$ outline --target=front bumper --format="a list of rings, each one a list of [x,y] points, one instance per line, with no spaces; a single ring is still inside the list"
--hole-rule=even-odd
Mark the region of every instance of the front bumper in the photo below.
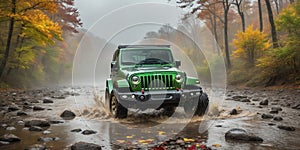
[[[185,102],[189,100],[196,99],[198,99],[202,93],[201,87],[197,89],[193,89],[177,90],[167,90],[151,91],[147,91],[141,92],[143,91],[135,92],[121,92],[116,90],[114,91],[116,96],[118,100],[124,107],[129,108],[138,108],[142,109],[153,108],[159,108],[167,106],[178,106],[179,104],[180,103]]]

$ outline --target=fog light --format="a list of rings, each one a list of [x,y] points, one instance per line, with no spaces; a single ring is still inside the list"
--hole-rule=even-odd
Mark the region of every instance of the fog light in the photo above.
[[[200,95],[200,92],[197,92],[194,94],[199,95]]]
[[[123,99],[127,99],[129,97],[127,95],[123,95],[121,96]]]
[[[131,97],[133,100],[135,97],[134,93]]]
[[[190,93],[191,96],[195,95],[193,94],[195,93]]]
[[[140,97],[140,100],[144,100],[145,98],[144,94],[143,96],[142,94]]]

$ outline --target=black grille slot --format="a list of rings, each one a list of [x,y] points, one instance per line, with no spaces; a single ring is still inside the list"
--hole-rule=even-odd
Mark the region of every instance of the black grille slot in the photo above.
[[[173,89],[173,80],[172,80],[174,76],[172,75],[141,75],[140,78],[141,84],[141,88],[145,89],[146,90],[154,90],[169,89]]]

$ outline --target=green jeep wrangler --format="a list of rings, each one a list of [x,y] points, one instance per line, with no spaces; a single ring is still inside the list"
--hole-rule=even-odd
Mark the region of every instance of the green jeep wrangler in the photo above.
[[[111,71],[110,78],[106,79],[105,101],[105,105],[114,118],[126,118],[128,113],[128,108],[132,108],[144,110],[150,108],[159,109],[163,108],[166,115],[170,116],[174,113],[177,106],[183,106],[185,113],[193,115],[202,115],[206,112],[209,102],[207,94],[202,91],[198,78],[188,77],[185,72],[178,69],[182,62],[174,60],[170,46],[171,45],[119,45],[113,56],[113,59],[111,63]]]

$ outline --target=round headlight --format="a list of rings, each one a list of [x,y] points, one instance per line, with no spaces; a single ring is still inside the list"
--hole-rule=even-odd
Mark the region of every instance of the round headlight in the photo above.
[[[133,76],[135,77],[132,77],[132,82],[136,84],[137,83],[138,83],[139,78],[137,76]]]
[[[179,75],[175,75],[177,76],[175,77],[177,81],[180,81],[181,79],[181,75],[177,74]]]

